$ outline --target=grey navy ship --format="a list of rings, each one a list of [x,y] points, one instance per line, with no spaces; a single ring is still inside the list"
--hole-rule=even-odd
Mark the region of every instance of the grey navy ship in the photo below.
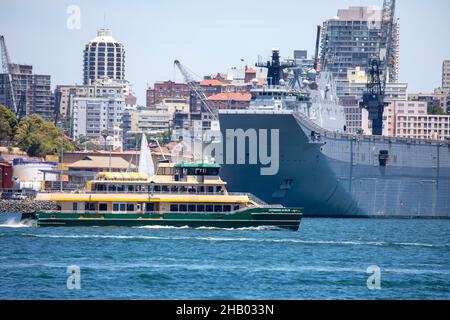
[[[450,218],[450,141],[421,140],[347,133],[343,107],[339,104],[332,76],[326,72],[317,72],[313,69],[299,76],[283,79],[283,65],[279,62],[279,51],[273,51],[272,62],[267,62],[268,74],[268,83],[262,87],[253,87],[251,104],[249,110],[220,110],[219,115],[220,129],[224,137],[226,129],[279,129],[279,171],[276,175],[266,176],[260,174],[261,164],[223,164],[221,174],[222,178],[227,181],[229,189],[239,192],[250,192],[268,203],[280,203],[287,207],[304,207],[304,216],[327,217],[405,217]]]

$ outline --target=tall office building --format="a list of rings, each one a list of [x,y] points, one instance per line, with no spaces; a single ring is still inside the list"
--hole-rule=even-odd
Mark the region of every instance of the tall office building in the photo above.
[[[107,78],[115,80],[124,80],[125,70],[125,53],[124,46],[113,38],[111,35],[111,31],[106,29],[101,29],[93,40],[86,44],[84,52],[84,75],[83,80],[84,84],[89,84],[94,81]]]
[[[370,63],[372,59],[379,59],[380,48],[386,48],[386,40],[382,36],[382,11],[373,7],[350,7],[347,9],[341,9],[336,16],[328,20],[323,23],[321,45],[321,55],[322,69],[332,72],[337,82],[338,86],[344,86],[348,83],[347,74],[348,70],[359,67],[365,70],[367,74],[370,67]],[[390,82],[398,82],[399,35],[399,24],[396,20],[393,30],[393,40],[391,44],[393,56],[396,63],[390,67]]]
[[[12,64],[11,80],[12,79],[14,95],[11,95],[11,88],[8,74],[0,74],[0,103],[6,106],[15,112],[20,116],[24,116],[34,114],[42,115],[47,121],[53,119],[54,115],[54,111],[52,106],[51,79],[50,75],[41,75],[33,74],[33,67],[30,65]],[[14,103],[15,101],[16,110],[14,110]]]
[[[450,87],[450,60],[444,60],[442,68],[442,88],[447,89],[449,89]]]

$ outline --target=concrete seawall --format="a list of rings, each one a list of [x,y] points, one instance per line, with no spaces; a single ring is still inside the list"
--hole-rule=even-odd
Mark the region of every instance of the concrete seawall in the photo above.
[[[56,210],[57,208],[56,203],[47,201],[25,200],[0,200],[0,213],[17,213],[32,212],[42,210]]]

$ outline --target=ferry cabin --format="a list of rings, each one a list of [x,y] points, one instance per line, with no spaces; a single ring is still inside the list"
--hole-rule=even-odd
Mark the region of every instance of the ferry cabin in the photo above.
[[[248,195],[232,195],[227,192],[225,183],[219,176],[220,166],[215,164],[186,164],[160,163],[155,176],[151,177],[138,173],[99,173],[96,178],[87,184],[87,193],[61,194],[51,194],[47,200],[56,201],[61,212],[67,212],[83,214],[96,213],[103,214],[112,213],[122,214],[126,213],[137,214],[188,213],[234,213],[243,209],[258,206],[255,202],[249,199]]]

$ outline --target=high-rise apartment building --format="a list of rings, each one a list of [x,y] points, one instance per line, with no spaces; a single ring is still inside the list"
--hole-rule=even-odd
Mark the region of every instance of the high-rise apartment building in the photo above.
[[[450,87],[450,60],[446,60],[443,62],[442,69],[442,88],[447,89],[449,89]]]
[[[96,80],[101,80],[107,78],[117,80],[124,80],[125,74],[125,53],[124,46],[111,36],[111,31],[106,29],[101,29],[93,40],[86,44],[84,52],[84,75],[83,80],[84,84],[89,84]]]
[[[47,121],[53,119],[54,115],[54,111],[52,106],[51,79],[50,75],[41,75],[33,74],[32,66],[30,65],[12,64],[12,69],[11,76],[14,95],[11,95],[11,86],[8,74],[0,74],[0,103],[6,106],[15,112],[20,116],[24,116],[34,114],[42,115]],[[14,111],[14,103],[16,109]]]
[[[338,15],[324,22],[323,24],[321,40],[321,57],[322,69],[332,72],[337,82],[338,88],[348,84],[347,73],[349,69],[361,68],[367,72],[369,70],[371,60],[380,58],[380,48],[386,48],[386,40],[382,35],[382,11],[373,7],[350,7],[347,9],[338,10]],[[393,31],[393,40],[391,44],[393,57],[396,63],[390,66],[390,82],[398,82],[399,34],[399,22],[395,21]]]

